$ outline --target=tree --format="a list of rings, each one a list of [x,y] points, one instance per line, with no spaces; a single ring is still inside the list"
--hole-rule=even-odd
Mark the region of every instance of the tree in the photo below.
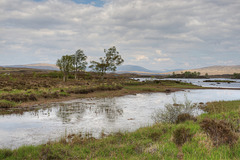
[[[89,62],[92,64],[88,67],[91,68],[92,68],[93,71],[99,72],[103,79],[104,74],[108,71],[116,71],[117,66],[121,65],[124,61],[119,54],[119,52],[117,51],[115,46],[112,46],[114,47],[107,49],[109,50],[104,49],[104,51],[106,55],[105,57],[101,57],[99,60],[101,61],[99,62],[93,61]]]
[[[70,72],[71,70],[72,72],[73,61],[72,56],[66,55],[64,56],[62,56],[62,58],[57,60],[57,63],[56,64],[59,68],[63,74],[63,81],[66,82],[68,78],[68,76]]]
[[[209,77],[208,73],[205,73],[205,78],[209,78]]]
[[[73,69],[75,73],[75,79],[77,79],[77,72],[82,71],[84,71],[86,69],[87,63],[86,61],[87,57],[84,53],[83,50],[79,49],[80,50],[77,50],[75,54],[72,55]]]

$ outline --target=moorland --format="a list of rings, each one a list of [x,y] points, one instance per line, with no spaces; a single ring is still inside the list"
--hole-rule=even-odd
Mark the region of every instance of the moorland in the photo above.
[[[14,150],[8,149],[0,149],[0,159],[239,159],[240,155],[240,142],[239,138],[240,134],[240,101],[221,101],[208,103],[203,106],[197,106],[205,112],[202,115],[194,116],[188,113],[181,113],[175,108],[182,107],[197,107],[193,104],[169,104],[170,109],[166,112],[160,112],[159,115],[173,117],[173,120],[166,119],[161,121],[157,121],[154,125],[138,129],[136,132],[119,132],[108,135],[104,135],[99,139],[94,138],[90,135],[74,134],[63,136],[60,140],[50,141],[46,144],[34,146],[23,146]],[[2,71],[0,81],[0,114],[22,113],[29,110],[39,109],[38,104],[42,107],[47,107],[47,103],[62,101],[78,98],[120,96],[130,94],[154,92],[172,92],[184,89],[199,89],[203,87],[177,81],[160,80],[141,82],[130,79],[133,75],[125,74],[106,74],[103,79],[98,74],[89,72],[79,73],[78,79],[74,79],[74,75],[69,75],[68,82],[63,82],[60,72],[54,71],[23,70]]]

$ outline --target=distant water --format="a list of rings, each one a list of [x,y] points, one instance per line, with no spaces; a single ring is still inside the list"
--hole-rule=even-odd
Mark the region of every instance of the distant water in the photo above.
[[[221,78],[205,79],[194,79],[178,78],[167,78],[163,79],[149,78],[133,78],[136,80],[142,81],[151,80],[149,81],[154,80],[172,80],[185,82],[204,87],[209,87],[226,88],[240,88],[240,79],[229,79]],[[230,83],[224,82],[203,82],[207,80],[220,80],[235,81]]]

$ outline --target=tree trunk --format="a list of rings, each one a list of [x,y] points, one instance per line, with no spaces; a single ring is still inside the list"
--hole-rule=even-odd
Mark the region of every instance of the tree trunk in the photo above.
[[[64,73],[63,77],[63,81],[66,82],[66,77]]]
[[[77,78],[77,71],[75,71],[75,81]]]

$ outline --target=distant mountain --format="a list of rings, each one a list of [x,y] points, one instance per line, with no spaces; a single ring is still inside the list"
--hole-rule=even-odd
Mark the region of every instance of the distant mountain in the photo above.
[[[141,72],[152,73],[154,72],[143,67],[135,65],[121,65],[123,66],[118,66],[117,68],[117,72]]]
[[[150,70],[140,66],[134,65],[122,65],[117,67],[117,73],[127,73],[144,74],[162,74],[167,72],[172,73],[173,71],[175,72],[182,69],[169,70],[165,69],[166,70]],[[2,67],[17,68],[29,68],[33,69],[48,70],[59,70],[59,69],[56,65],[52,64],[42,63],[38,63],[34,64],[18,65],[12,65],[4,66]],[[91,71],[91,69],[87,67],[86,71]]]
[[[123,66],[119,66],[117,69],[117,72],[120,73],[129,73],[144,74],[163,74],[161,73],[176,71],[181,70],[183,69],[166,70],[168,69],[158,70],[150,70],[140,66],[134,65],[121,65]]]
[[[204,74],[208,73],[208,75],[222,75],[227,74],[240,73],[240,65],[235,65],[231,66],[213,66],[201,68],[195,69],[184,70],[178,71],[173,71],[177,74],[179,74],[179,73],[187,71],[194,72],[194,71],[202,73],[200,74],[202,75],[206,75]],[[164,73],[167,74],[172,74],[172,72],[166,72],[168,73]]]
[[[34,69],[47,70],[59,70],[59,69],[56,65],[52,64],[42,63],[36,63],[38,64],[33,64],[19,65],[13,65],[3,66],[3,67],[18,68],[30,68]]]
[[[169,69],[165,69],[160,71],[158,70],[159,71],[153,70],[153,72],[158,73],[163,73],[174,72],[184,70],[182,69],[173,69],[167,70]]]

